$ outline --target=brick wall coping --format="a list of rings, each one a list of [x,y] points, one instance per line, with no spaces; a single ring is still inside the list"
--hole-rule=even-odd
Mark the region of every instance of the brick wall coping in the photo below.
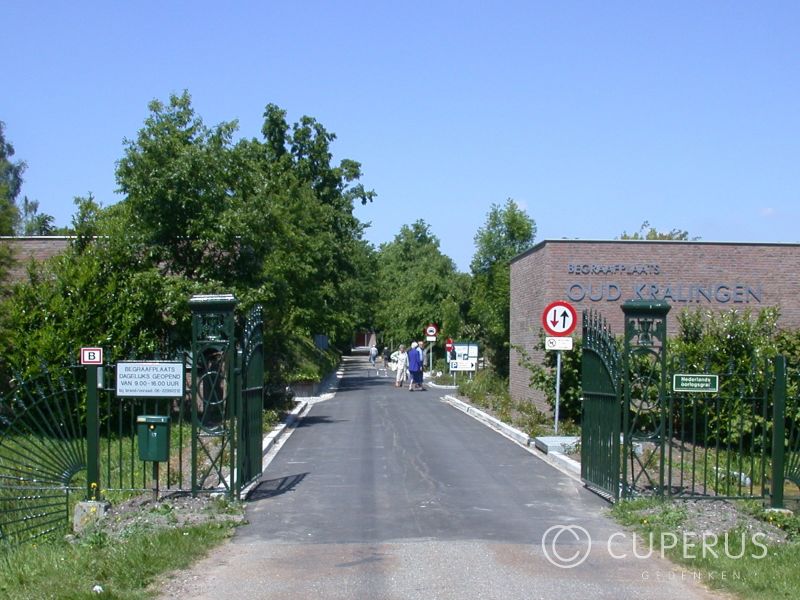
[[[595,240],[589,239],[546,239],[536,244],[529,249],[517,255],[510,260],[510,265],[539,250],[547,244],[647,244],[652,245],[659,244],[663,245],[712,246],[745,246],[768,247],[800,247],[800,243],[778,242],[749,242],[686,240],[615,240],[599,239]]]

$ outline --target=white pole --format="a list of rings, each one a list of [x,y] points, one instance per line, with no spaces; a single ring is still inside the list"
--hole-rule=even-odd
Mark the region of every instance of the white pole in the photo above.
[[[554,429],[555,435],[558,435],[559,414],[560,392],[561,361],[561,351],[557,351],[557,363],[556,382],[556,386],[555,393],[556,391],[555,406],[555,420]]]

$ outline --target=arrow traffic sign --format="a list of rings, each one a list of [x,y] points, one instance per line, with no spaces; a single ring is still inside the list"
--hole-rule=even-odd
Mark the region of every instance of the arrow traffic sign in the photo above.
[[[573,306],[564,301],[555,301],[548,305],[543,312],[541,320],[545,330],[549,335],[556,336],[566,336],[572,333],[577,324],[577,314]]]

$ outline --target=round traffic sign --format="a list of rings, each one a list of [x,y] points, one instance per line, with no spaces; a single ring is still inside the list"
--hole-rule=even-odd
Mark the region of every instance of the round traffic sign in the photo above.
[[[577,313],[572,305],[564,301],[556,301],[549,304],[543,312],[541,320],[544,328],[547,333],[553,336],[566,336],[572,333],[577,324]]]
[[[429,324],[425,329],[425,334],[428,336],[436,336],[438,332],[438,327],[434,324]]]
[[[446,341],[445,346],[445,350],[449,352],[453,350],[454,346],[453,341],[450,337]]]

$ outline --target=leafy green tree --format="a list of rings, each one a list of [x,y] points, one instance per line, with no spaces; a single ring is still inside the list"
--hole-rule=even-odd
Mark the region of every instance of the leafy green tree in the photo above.
[[[304,279],[295,287],[302,296],[297,302],[304,309],[296,313],[296,324],[309,329],[315,327],[342,343],[349,340],[357,321],[364,319],[363,308],[371,303],[374,284],[370,284],[371,268],[367,247],[363,242],[364,225],[352,214],[354,201],[366,204],[374,199],[376,193],[366,190],[359,182],[361,171],[359,162],[347,159],[333,165],[330,144],[337,138],[314,119],[306,116],[289,128],[284,111],[273,104],[268,104],[264,113],[265,121],[261,131],[265,138],[262,144],[265,170],[272,179],[281,182],[281,188],[292,190],[303,200],[294,213],[302,223],[301,234],[294,238],[304,250],[291,259],[293,274]],[[302,271],[297,269],[300,256],[305,258]],[[361,314],[354,313],[353,307],[361,307]]]
[[[235,269],[237,257],[237,233],[228,226],[230,222],[222,217],[234,201],[230,167],[232,136],[236,128],[236,122],[223,123],[214,128],[207,128],[195,113],[188,92],[172,96],[167,106],[156,99],[149,104],[150,114],[135,140],[126,140],[125,156],[119,161],[116,176],[120,189],[124,194],[132,229],[139,239],[138,249],[147,253],[143,258],[162,267],[167,272],[205,281],[222,280]]]
[[[27,165],[21,161],[12,161],[15,151],[11,143],[5,139],[5,123],[0,120],[0,235],[13,235],[18,218],[18,210],[16,206],[16,199],[20,192],[23,180],[22,176]]]
[[[5,123],[0,120],[0,235],[13,235],[19,216],[16,204],[16,199],[19,194],[22,183],[22,175],[26,167],[25,163],[21,161],[12,161],[15,151],[11,143],[5,139]],[[4,243],[0,243],[0,286],[1,286],[13,261],[13,257],[10,247]]]
[[[530,247],[535,239],[536,224],[517,204],[513,199],[508,199],[503,206],[492,205],[484,225],[475,236],[476,252],[471,263],[472,278],[471,303],[469,314],[471,321],[478,325],[480,341],[484,347],[487,358],[501,377],[507,377],[509,369],[510,309],[510,262],[512,258]]]
[[[193,110],[188,93],[171,96],[168,104],[153,100],[145,124],[134,139],[127,141],[115,175],[125,199],[105,209],[91,197],[77,199],[72,227],[76,236],[68,252],[42,266],[32,266],[28,281],[17,288],[9,311],[15,324],[10,361],[23,370],[34,369],[29,356],[53,361],[71,355],[77,345],[94,344],[108,348],[110,360],[159,353],[167,355],[188,345],[189,325],[188,299],[193,293],[234,292],[243,311],[256,302],[264,304],[267,323],[265,339],[272,379],[290,379],[297,364],[315,352],[310,335],[324,332],[335,343],[349,343],[353,328],[371,320],[375,284],[370,278],[376,267],[374,250],[362,239],[364,226],[353,215],[353,202],[370,202],[374,195],[359,184],[360,166],[349,159],[333,165],[329,145],[336,137],[309,116],[290,127],[279,108],[269,105],[265,114],[264,138],[234,141],[235,121],[207,128]]]
[[[453,305],[461,300],[464,289],[464,279],[457,272],[454,262],[440,251],[438,238],[432,234],[428,225],[421,219],[410,225],[404,225],[392,241],[381,245],[378,252],[378,268],[377,277],[379,298],[375,310],[375,325],[388,342],[405,343],[421,338],[425,326],[432,322],[441,326],[443,334],[450,335],[450,324],[444,324],[445,319],[455,321]]]
[[[46,364],[53,368],[75,360],[80,346],[103,346],[112,361],[169,352],[177,347],[186,347],[188,330],[188,297],[199,288],[184,278],[164,275],[152,266],[119,263],[115,258],[114,246],[120,242],[112,235],[99,235],[114,231],[113,214],[103,210],[90,198],[76,198],[77,211],[73,219],[73,227],[77,236],[66,252],[43,263],[29,265],[28,280],[16,285],[6,304],[10,322],[6,360],[15,371],[27,376]]]
[[[30,200],[25,195],[23,198],[20,222],[17,229],[18,234],[26,236],[37,236],[52,235],[56,230],[54,223],[54,217],[45,213],[39,213],[39,202],[35,200]]]
[[[685,241],[690,239],[688,231],[675,228],[666,232],[660,232],[654,227],[652,227],[648,221],[644,221],[638,232],[629,235],[625,230],[618,239],[625,240],[681,240]],[[699,240],[699,237],[693,237],[692,240]]]

